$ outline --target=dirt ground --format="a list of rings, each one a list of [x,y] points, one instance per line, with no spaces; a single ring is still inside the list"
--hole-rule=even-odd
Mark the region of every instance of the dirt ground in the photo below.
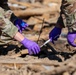
[[[30,55],[27,53],[27,49],[26,49],[18,42],[19,41],[13,40],[8,44],[0,46],[0,75],[76,75],[76,48],[69,45],[67,41],[67,28],[64,28],[60,37],[57,42],[56,40],[54,43],[54,44],[50,42],[46,45],[41,48],[41,52],[37,55]],[[24,30],[22,34],[27,38],[36,42],[41,46],[48,38],[49,40],[49,33],[55,25],[56,23],[56,21],[59,15],[59,11],[57,10],[60,10],[56,8],[59,4],[58,1],[59,0],[43,0],[42,1],[44,1],[45,7],[47,8],[46,4],[50,2],[53,2],[52,4],[50,4],[50,7],[48,7],[53,11],[50,11],[49,13],[49,8],[48,10],[48,13],[47,11],[41,12],[35,12],[36,10],[35,8],[40,8],[37,10],[40,10],[44,9],[42,4],[38,3],[38,5],[36,4],[32,4],[34,5],[29,4],[29,7],[26,3],[27,8],[25,10],[20,7],[15,7],[11,6],[12,10],[15,11],[16,14],[20,15],[22,19],[28,23],[29,23],[29,27],[28,28]],[[55,10],[51,9],[51,6],[52,5],[55,5],[55,6],[54,7]],[[20,4],[22,5],[26,5],[23,3],[15,2],[18,3],[20,6]],[[28,9],[30,10],[31,15],[28,15]],[[43,18],[45,18],[44,24],[43,23]],[[34,11],[32,12],[31,12],[31,8]],[[34,14],[33,13],[33,12],[37,14],[36,15]],[[26,11],[26,14],[21,14],[24,13],[25,13]],[[45,26],[42,27],[42,24]],[[17,0],[13,0],[11,1],[15,1]],[[55,4],[54,3],[54,1],[56,2]],[[28,0],[31,1],[32,1],[32,0]],[[21,12],[23,13],[18,13]],[[41,32],[39,31],[42,30]],[[22,0],[18,0],[20,1]],[[40,3],[41,1],[41,0],[40,0]],[[57,5],[56,3],[57,3],[58,3]],[[51,14],[50,12],[52,12]],[[27,20],[26,18],[27,16]],[[39,36],[40,34],[40,38]],[[39,41],[38,39],[39,37]],[[36,0],[33,0],[34,1]]]
[[[76,75],[76,59],[75,61],[76,57],[76,49],[70,46],[67,42],[66,36],[61,35],[59,39],[57,39],[59,40],[54,43],[56,44],[52,44],[51,42],[49,43],[45,46],[41,48],[41,52],[37,55],[34,55],[24,54],[19,57],[15,56],[14,58],[14,55],[19,53],[20,51],[25,50],[23,46],[18,42],[15,40],[13,40],[10,44],[3,46],[0,47],[0,75]],[[32,34],[31,31],[26,31],[26,30],[22,33],[29,35],[30,32],[31,34],[30,33],[31,37],[35,32],[36,31],[32,31]],[[47,27],[43,29],[46,33],[45,35],[47,35],[51,28],[52,30],[52,27],[51,27]],[[44,39],[38,41],[39,46],[40,45],[42,45],[46,40],[47,39],[42,40]],[[65,33],[64,30],[66,30],[67,33],[67,29],[64,29],[63,32],[64,33]],[[45,30],[46,28],[46,32]],[[37,35],[36,33],[35,35]],[[29,36],[28,37],[29,39]]]

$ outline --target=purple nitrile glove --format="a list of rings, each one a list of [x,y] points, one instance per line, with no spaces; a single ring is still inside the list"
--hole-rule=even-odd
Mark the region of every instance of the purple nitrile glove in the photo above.
[[[59,37],[61,33],[61,30],[63,29],[56,27],[55,26],[49,34],[49,37],[52,43],[54,43],[55,40],[56,42]]]
[[[39,53],[40,52],[40,48],[37,43],[34,42],[25,38],[22,42],[21,40],[21,42],[24,46],[25,47],[27,48],[30,55],[35,54],[35,55]]]
[[[21,34],[22,32],[28,25],[27,23],[20,19],[16,19],[14,22],[15,25],[18,29]]]
[[[76,47],[76,32],[70,32],[72,33],[68,32],[67,36],[67,40],[70,45],[74,47]]]

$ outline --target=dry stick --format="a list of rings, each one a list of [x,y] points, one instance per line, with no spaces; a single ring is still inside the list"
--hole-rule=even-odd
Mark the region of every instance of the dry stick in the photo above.
[[[40,36],[42,32],[44,22],[44,18],[43,17],[42,26],[40,30],[39,36],[37,42],[38,44],[40,37]]]

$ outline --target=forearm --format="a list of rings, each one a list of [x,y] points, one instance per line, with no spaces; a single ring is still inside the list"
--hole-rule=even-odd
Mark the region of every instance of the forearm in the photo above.
[[[15,13],[12,13],[11,16],[10,20],[13,24],[17,18],[18,20],[18,17],[13,14]]]
[[[65,27],[63,21],[62,17],[60,16],[57,21],[56,26],[56,27],[60,28],[64,28]]]
[[[18,31],[14,37],[14,39],[20,42],[25,39],[24,38],[24,36],[20,33]]]

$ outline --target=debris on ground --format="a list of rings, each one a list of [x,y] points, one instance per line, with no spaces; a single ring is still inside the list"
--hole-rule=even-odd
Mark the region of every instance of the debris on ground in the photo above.
[[[57,42],[56,40],[54,45],[50,42],[41,48],[41,52],[37,55],[30,55],[28,54],[28,50],[23,47],[20,43],[15,40],[6,45],[0,46],[0,75],[76,75],[76,48],[73,47],[68,44],[67,41],[66,37],[67,35],[67,28],[64,28],[60,37]],[[21,18],[26,22],[29,24],[29,25],[26,30],[23,31],[23,35],[29,39],[30,39],[37,42],[40,46],[47,40],[49,39],[49,33],[55,25],[57,20],[59,16],[60,10],[61,0],[9,0],[8,4],[15,14],[16,15]]]

